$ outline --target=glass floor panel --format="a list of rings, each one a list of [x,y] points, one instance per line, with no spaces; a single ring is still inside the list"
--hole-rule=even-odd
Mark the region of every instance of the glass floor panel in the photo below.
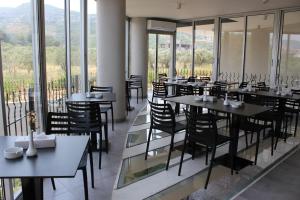
[[[162,171],[165,170],[168,153],[169,149],[169,145],[164,147],[157,149],[148,152],[148,158],[149,159],[145,160],[145,154],[141,154],[133,157],[128,158],[123,160],[120,174],[117,187],[120,188],[138,181],[142,179],[146,178]],[[171,155],[171,159],[178,157],[181,155],[181,151],[177,150],[176,151],[176,146],[175,149],[172,153]]]
[[[142,130],[131,132],[128,135],[126,146],[127,148],[135,146],[141,144],[146,143],[148,138],[149,129],[144,129]],[[153,129],[152,132],[150,140],[150,142],[155,140],[164,138],[169,136],[171,135],[165,132],[161,132],[163,131]],[[179,131],[181,132],[177,132],[176,134],[181,133],[186,131]]]

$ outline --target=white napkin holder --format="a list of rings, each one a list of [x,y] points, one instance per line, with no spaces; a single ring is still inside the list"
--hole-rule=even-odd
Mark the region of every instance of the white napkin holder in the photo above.
[[[37,148],[52,148],[56,146],[56,136],[54,135],[46,135],[43,133],[38,134],[34,133],[33,139],[34,143],[34,147]],[[29,145],[29,137],[27,136],[18,136],[16,140],[15,141],[15,146],[17,147],[21,147],[25,149],[27,149]]]

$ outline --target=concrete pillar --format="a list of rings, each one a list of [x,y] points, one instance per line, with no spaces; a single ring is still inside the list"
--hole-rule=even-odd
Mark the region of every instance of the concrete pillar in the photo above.
[[[114,112],[115,120],[119,121],[125,119],[126,114],[125,113],[125,16],[125,0],[97,0],[97,85],[102,86],[113,86],[113,90],[116,94],[116,102],[114,105]]]
[[[137,75],[142,75],[143,77],[143,92],[145,97],[147,96],[147,92],[148,60],[148,41],[147,26],[147,22],[146,18],[133,18],[131,19],[130,30],[130,74]]]

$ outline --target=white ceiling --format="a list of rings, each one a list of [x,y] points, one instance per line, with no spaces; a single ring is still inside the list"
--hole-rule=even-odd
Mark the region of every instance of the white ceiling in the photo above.
[[[126,8],[127,16],[132,17],[154,17],[174,19],[185,19],[205,17],[216,16],[221,15],[254,11],[267,10],[271,9],[291,7],[300,6],[300,0],[126,0]],[[181,2],[181,9],[177,9],[177,1]],[[266,1],[266,3],[262,2]]]

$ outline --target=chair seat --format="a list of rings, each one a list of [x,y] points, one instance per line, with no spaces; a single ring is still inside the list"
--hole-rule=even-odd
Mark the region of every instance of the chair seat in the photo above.
[[[186,122],[184,121],[180,122],[176,122],[175,127],[175,133],[186,129]],[[172,128],[169,128],[157,126],[153,126],[154,129],[157,129],[165,132],[171,134],[173,133]]]
[[[189,140],[195,141],[197,142],[208,146],[211,147],[214,145],[214,133],[209,133],[210,132],[201,134],[198,135],[194,134],[190,134],[189,136]],[[218,134],[217,139],[216,145],[220,145],[230,141],[230,137]]]
[[[260,124],[253,122],[247,121],[243,123],[242,123],[240,127],[241,127],[241,130],[254,132],[258,133],[267,128],[272,128],[272,124]]]

